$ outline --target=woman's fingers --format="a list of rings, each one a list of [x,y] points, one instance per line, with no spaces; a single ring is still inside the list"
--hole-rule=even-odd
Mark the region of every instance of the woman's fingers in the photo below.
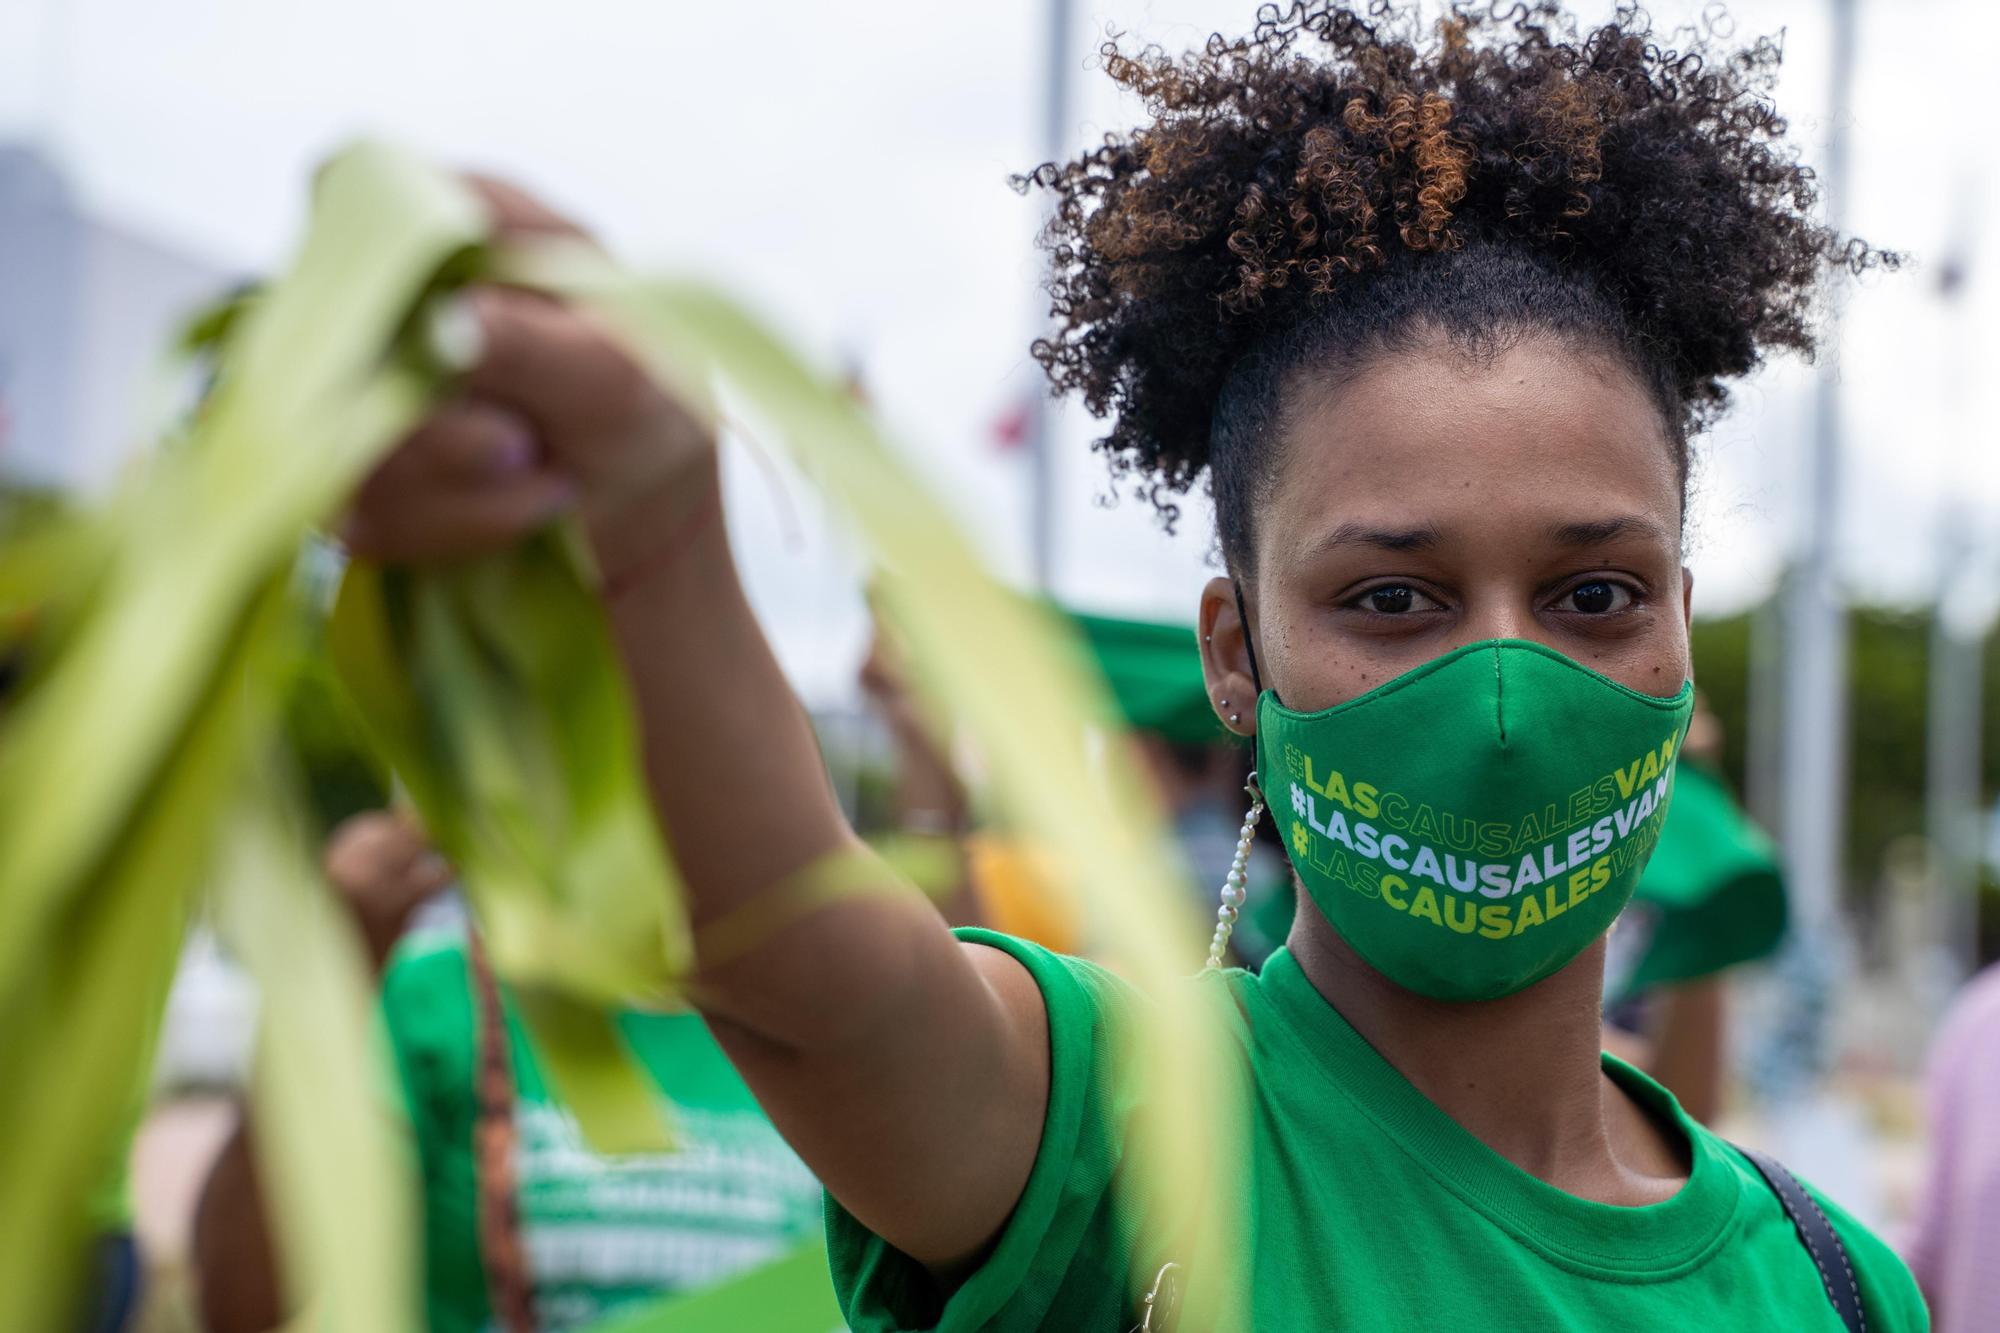
[[[656,412],[662,396],[648,375],[611,335],[582,313],[542,293],[511,287],[486,286],[468,292],[468,301],[480,327],[480,357],[466,379],[467,389],[519,412],[549,439],[591,438]],[[552,236],[589,239],[581,227],[510,182],[475,174],[466,179],[485,202],[501,237]]]
[[[504,548],[577,504],[593,536],[620,526],[635,497],[650,497],[712,453],[710,432],[661,388],[610,332],[584,312],[542,294],[502,287],[479,287],[465,296],[479,327],[477,361],[461,379],[461,396],[434,412],[362,485],[341,532],[354,554],[386,563],[462,559]],[[505,181],[471,177],[503,235],[583,235],[576,225]]]
[[[382,563],[435,562],[466,558],[505,549],[570,509],[577,487],[566,475],[543,467],[532,473],[466,489],[432,489],[419,493],[395,489],[391,483],[373,478],[342,530],[343,541],[354,556]],[[384,492],[378,499],[367,496],[370,489]]]
[[[664,413],[665,397],[644,369],[596,322],[566,305],[520,290],[489,287],[475,290],[469,297],[482,329],[483,356],[464,379],[467,390],[520,413],[568,463],[590,466],[595,452],[611,448]]]
[[[536,295],[510,289],[488,288],[473,292],[473,307],[481,322],[484,356],[465,378],[466,390],[505,406],[532,422],[553,463],[577,479],[583,521],[595,536],[620,526],[640,501],[697,472],[697,465],[713,457],[713,435],[701,419],[659,386],[611,333],[586,313]]]
[[[577,492],[576,483],[566,474],[545,467],[488,485],[439,495],[429,509],[430,519],[450,541],[440,540],[437,558],[449,558],[454,552],[446,546],[461,547],[460,553],[476,553],[511,546],[572,509]]]
[[[525,417],[493,403],[470,398],[443,405],[403,445],[415,462],[441,482],[474,484],[530,473],[542,465],[541,450],[532,425]]]
[[[489,402],[462,400],[440,409],[389,455],[363,485],[341,534],[355,556],[382,561],[429,561],[468,557],[507,547],[567,509],[576,495],[573,481],[544,460],[532,426],[517,413]]]

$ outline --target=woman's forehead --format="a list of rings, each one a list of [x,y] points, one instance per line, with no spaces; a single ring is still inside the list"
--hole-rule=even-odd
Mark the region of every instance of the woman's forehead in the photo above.
[[[1681,498],[1677,450],[1655,401],[1629,372],[1608,356],[1571,349],[1550,340],[1530,339],[1490,357],[1472,358],[1443,346],[1379,359],[1326,392],[1302,392],[1286,414],[1286,435],[1268,499],[1263,533],[1289,547],[1300,541],[1324,543],[1363,527],[1382,537],[1436,540],[1457,530],[1503,522],[1518,528],[1570,529],[1617,523],[1620,535],[1678,533]]]

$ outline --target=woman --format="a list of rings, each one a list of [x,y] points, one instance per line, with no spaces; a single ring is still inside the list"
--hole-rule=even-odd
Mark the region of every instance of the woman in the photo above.
[[[1810,349],[1809,308],[1825,270],[1869,258],[1807,218],[1813,191],[1760,95],[1777,51],[1666,53],[1635,13],[1579,39],[1544,5],[1403,40],[1389,18],[1316,4],[1266,12],[1257,34],[1176,60],[1106,51],[1108,72],[1147,98],[1154,122],[1034,179],[1056,193],[1053,336],[1036,349],[1056,384],[1110,419],[1105,454],[1163,504],[1207,473],[1228,573],[1203,589],[1198,617],[1208,692],[1224,725],[1258,743],[1261,775],[1305,891],[1291,938],[1258,976],[1214,970],[1197,982],[1228,1002],[1253,1104],[1244,1136],[1221,1143],[1256,1210],[1238,1244],[1251,1327],[1594,1329],[1661,1326],[1839,1328],[1832,1283],[1874,1330],[1922,1328],[1921,1299],[1895,1256],[1838,1209],[1815,1236],[1827,1277],[1757,1169],[1598,1047],[1604,937],[1656,831],[1688,700],[1688,585],[1680,554],[1689,435],[1768,349]],[[698,1003],[758,1099],[827,1188],[836,1279],[856,1328],[1132,1329],[1133,1294],[1173,1252],[1112,1202],[1131,1108],[1112,1033],[1132,998],[1108,973],[991,933],[950,934],[927,906],[885,882],[882,895],[849,896],[702,970]],[[589,532],[644,729],[653,793],[701,928],[854,844],[823,778],[809,730],[745,604],[720,522],[713,442],[598,329],[552,302],[490,290],[476,297],[487,346],[461,401],[428,423],[363,491],[353,537],[378,557],[421,559],[502,543],[572,502]],[[563,225],[537,205],[494,187],[502,225],[533,231]],[[502,479],[472,477],[528,429],[543,454]]]

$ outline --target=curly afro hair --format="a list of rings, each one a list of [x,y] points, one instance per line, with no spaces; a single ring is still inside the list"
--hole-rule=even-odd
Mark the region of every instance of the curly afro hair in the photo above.
[[[1753,369],[1772,348],[1812,355],[1815,298],[1823,275],[1895,260],[1814,221],[1814,178],[1789,144],[1769,96],[1781,50],[1773,39],[1721,50],[1712,31],[1668,48],[1635,6],[1585,33],[1551,1],[1453,7],[1432,31],[1380,0],[1363,8],[1326,2],[1263,6],[1249,38],[1214,38],[1187,56],[1102,47],[1107,73],[1144,98],[1152,121],[1065,164],[1045,164],[1019,181],[1055,192],[1046,234],[1055,332],[1033,349],[1058,392],[1075,393],[1111,427],[1095,446],[1174,522],[1177,497],[1209,470],[1225,559],[1248,568],[1251,510],[1270,473],[1286,383],[1298,371],[1335,375],[1430,332],[1477,353],[1528,331],[1592,340],[1623,358],[1659,401],[1685,484],[1688,437],[1725,404],[1725,381]]]

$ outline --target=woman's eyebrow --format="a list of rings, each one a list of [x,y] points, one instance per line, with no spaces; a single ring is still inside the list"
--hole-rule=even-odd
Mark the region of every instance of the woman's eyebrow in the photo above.
[[[1665,530],[1656,522],[1640,516],[1629,515],[1598,520],[1562,523],[1551,526],[1547,531],[1548,539],[1557,545],[1579,547],[1598,545],[1623,537],[1636,535],[1656,539],[1665,536]]]
[[[1365,546],[1396,552],[1428,550],[1441,542],[1441,533],[1434,525],[1424,524],[1402,529],[1376,528],[1363,523],[1349,522],[1337,527],[1316,542],[1312,554],[1319,554],[1346,546]]]

